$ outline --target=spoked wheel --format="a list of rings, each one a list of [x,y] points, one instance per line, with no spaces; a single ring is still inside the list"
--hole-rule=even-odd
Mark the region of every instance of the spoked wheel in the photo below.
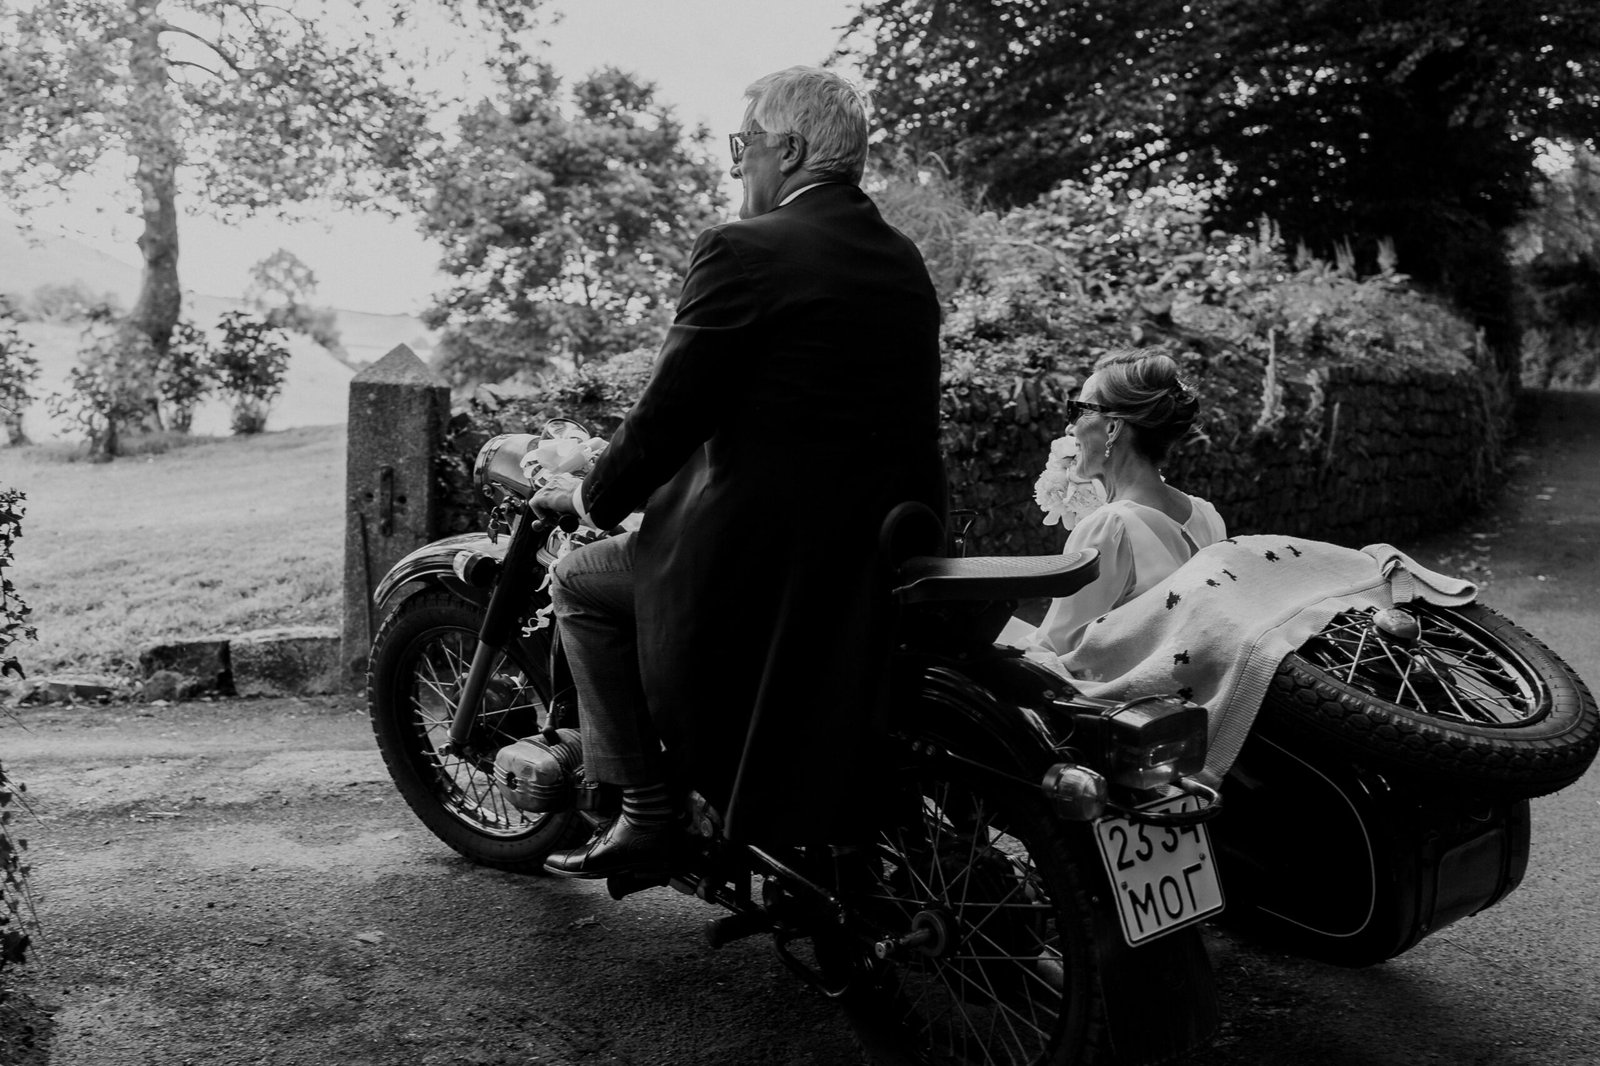
[[[903,815],[882,832],[859,909],[888,933],[872,954],[852,960],[854,982],[842,1002],[866,1050],[875,1062],[903,1064],[966,1063],[980,1064],[1091,1063],[1104,1054],[1104,1011],[1093,962],[1093,911],[1067,842],[1039,799],[952,768],[922,765],[915,772],[916,785],[903,804]],[[851,967],[834,966],[836,976]]]
[[[1600,720],[1592,694],[1564,663],[1539,641],[1502,616],[1476,603],[1451,609],[1416,602],[1396,611],[1344,611],[1278,669],[1258,726],[1273,733],[1306,735],[1342,746],[1358,757],[1455,784],[1490,788],[1505,796],[1534,797],[1565,787],[1584,773],[1600,747]]]
[[[480,713],[461,752],[447,751],[451,717],[475,650],[482,611],[446,593],[421,593],[407,600],[385,620],[374,643],[367,675],[368,708],[378,745],[398,789],[416,814],[443,841],[474,862],[526,873],[541,869],[543,857],[570,837],[578,817],[571,813],[534,815],[511,805],[493,784],[493,760],[498,749],[539,731],[547,724],[549,689],[547,662],[514,646],[495,664],[484,694]]]

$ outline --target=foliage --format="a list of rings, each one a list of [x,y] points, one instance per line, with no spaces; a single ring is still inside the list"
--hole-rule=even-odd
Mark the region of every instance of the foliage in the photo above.
[[[1268,0],[878,0],[865,5],[846,40],[875,89],[884,125],[896,131],[893,141],[917,153],[936,153],[998,205],[1026,203],[1063,180],[1121,173],[1142,181],[1158,170],[1221,188],[1209,206],[1211,222],[1241,232],[1265,214],[1280,222],[1291,243],[1305,243],[1327,257],[1346,239],[1364,271],[1376,265],[1379,239],[1392,238],[1400,265],[1422,284],[1450,294],[1484,326],[1503,360],[1514,347],[1509,280],[1500,237],[1530,200],[1537,136],[1592,140],[1600,126],[1600,29],[1586,0],[1538,0],[1534,2],[1399,0],[1381,8],[1323,0],[1287,7]]]
[[[1371,276],[1359,277],[1349,256],[1330,264],[1301,249],[1292,254],[1278,229],[1263,221],[1251,235],[1234,235],[1206,229],[1208,192],[1188,186],[1161,186],[1121,193],[1066,183],[1033,205],[990,217],[978,229],[973,268],[946,321],[947,385],[985,378],[1015,378],[1050,371],[1080,382],[1106,350],[1133,345],[1160,347],[1180,360],[1208,398],[1199,433],[1214,447],[1237,447],[1281,422],[1285,379],[1302,378],[1312,366],[1359,363],[1466,368],[1478,353],[1475,332],[1445,307],[1415,291],[1391,266]]]
[[[259,433],[264,429],[269,406],[282,392],[290,355],[281,332],[263,318],[241,311],[225,312],[218,321],[221,338],[212,349],[211,366],[219,389],[233,405],[231,424],[234,432],[243,435]]]
[[[188,321],[180,320],[176,325],[165,355],[160,358],[156,366],[155,385],[165,426],[180,433],[189,433],[194,411],[199,402],[217,383],[206,333]]]
[[[22,531],[21,521],[25,513],[25,494],[11,488],[0,488],[0,679],[11,674],[23,678],[23,669],[11,648],[19,640],[36,638],[36,632],[28,620],[32,610],[20,595],[6,571],[13,563],[14,546]]]
[[[1537,387],[1600,385],[1600,154],[1578,146],[1569,151],[1567,165],[1552,162],[1552,172],[1537,190],[1535,206],[1512,234],[1512,258],[1517,271],[1524,326],[1523,382]]]
[[[46,401],[49,412],[78,426],[88,442],[90,457],[97,461],[108,461],[120,453],[120,440],[124,430],[142,422],[155,408],[157,402],[151,370],[158,361],[149,338],[133,327],[129,319],[120,317],[107,306],[91,310],[79,354],[80,363],[69,372],[67,393],[52,393]]]
[[[407,183],[411,165],[435,134],[428,121],[442,101],[419,86],[417,75],[426,65],[451,58],[440,27],[463,24],[462,35],[482,35],[501,63],[521,62],[523,39],[542,0],[440,0],[421,8],[408,0],[342,0],[338,18],[309,0],[76,0],[68,4],[0,0],[0,140],[0,198],[19,208],[68,195],[76,178],[131,161],[129,198],[142,214],[143,287],[130,317],[157,357],[165,351],[182,306],[177,259],[179,204],[185,201],[232,218],[316,199],[368,207]]]
[[[531,386],[481,386],[475,389],[448,429],[439,474],[447,499],[446,532],[463,532],[482,528],[483,516],[478,512],[483,501],[470,474],[479,449],[489,437],[499,433],[536,431],[550,417],[565,416],[582,420],[595,433],[609,439],[646,386],[653,371],[656,347],[645,347],[571,369],[547,371]]]
[[[344,352],[334,309],[313,304],[317,283],[314,272],[288,250],[280,248],[251,268],[251,283],[245,294],[245,303],[263,315],[268,323],[283,330],[303,333],[327,350],[342,356]]]
[[[670,108],[657,102],[653,86],[613,69],[600,70],[574,85],[563,104],[558,79],[543,65],[509,76],[498,101],[481,103],[460,120],[458,144],[428,159],[429,191],[422,208],[424,230],[445,247],[443,267],[456,281],[425,316],[429,325],[447,331],[438,366],[455,385],[530,378],[539,365],[553,359],[578,365],[655,341],[668,322],[695,233],[713,223],[720,168],[706,158],[707,132],[685,130]]]
[[[33,345],[19,333],[17,317],[5,297],[0,294],[0,425],[6,429],[11,445],[28,443],[22,424],[22,414],[30,400],[29,386],[40,376],[38,360],[31,354]]]
[[[9,963],[23,963],[29,941],[22,912],[25,905],[31,913],[32,904],[27,877],[28,869],[21,858],[28,842],[14,835],[12,824],[15,807],[21,807],[20,794],[25,789],[0,766],[0,971]],[[28,620],[32,610],[18,593],[6,570],[12,565],[14,545],[21,534],[21,521],[25,513],[24,494],[10,488],[0,488],[0,680],[10,674],[22,679],[24,672],[12,648],[17,640],[36,638],[36,631]]]
[[[887,221],[911,238],[921,252],[937,292],[947,300],[972,274],[976,259],[985,244],[983,236],[994,216],[982,214],[964,189],[937,157],[919,163],[902,151],[888,163],[874,167],[865,185]]]

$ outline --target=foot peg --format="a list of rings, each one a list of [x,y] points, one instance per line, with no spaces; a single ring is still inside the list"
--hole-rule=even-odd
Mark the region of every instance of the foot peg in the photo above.
[[[607,890],[612,899],[619,901],[632,894],[652,888],[663,887],[669,883],[669,875],[664,870],[659,872],[644,871],[640,872],[624,872],[613,875],[606,879]]]

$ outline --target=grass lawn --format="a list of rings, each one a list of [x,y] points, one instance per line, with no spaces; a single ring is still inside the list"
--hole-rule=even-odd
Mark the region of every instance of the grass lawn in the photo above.
[[[141,647],[160,639],[225,635],[280,625],[338,624],[342,608],[343,505],[345,469],[345,426],[329,425],[199,441],[157,454],[124,457],[103,465],[67,460],[64,446],[0,447],[0,483],[26,492],[26,511],[10,577],[32,609],[39,640],[12,646],[30,677],[72,671],[133,674]]]

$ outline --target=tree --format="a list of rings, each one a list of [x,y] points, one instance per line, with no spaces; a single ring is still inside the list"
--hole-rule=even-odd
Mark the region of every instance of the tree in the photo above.
[[[242,435],[258,433],[264,429],[270,404],[282,393],[285,375],[291,355],[280,332],[265,320],[243,312],[224,312],[218,323],[222,336],[212,349],[212,366],[219,389],[231,402],[233,409],[231,423],[234,433]]]
[[[443,369],[458,382],[506,379],[553,357],[579,364],[657,341],[684,271],[695,234],[715,221],[720,167],[706,159],[707,131],[685,131],[669,107],[656,103],[653,86],[614,69],[601,70],[573,86],[568,109],[558,100],[560,84],[547,66],[509,73],[500,99],[484,102],[461,118],[458,143],[431,156],[423,226],[445,248],[444,269],[457,280],[424,317],[430,326],[445,328]]]
[[[313,304],[318,285],[314,272],[290,251],[280,248],[251,268],[251,283],[245,294],[245,304],[263,315],[269,324],[285,330],[303,333],[331,352],[342,356],[344,352],[334,310]]]
[[[912,151],[936,153],[1000,205],[1025,202],[1060,180],[1119,174],[1137,179],[1162,171],[1221,185],[1212,220],[1237,232],[1265,214],[1280,222],[1287,237],[1325,254],[1346,240],[1369,265],[1382,238],[1393,238],[1402,269],[1424,284],[1449,292],[1485,326],[1505,359],[1516,348],[1503,237],[1532,199],[1536,139],[1561,136],[1593,145],[1600,123],[1600,31],[1587,0],[1395,0],[1380,6],[1331,0],[889,0],[867,3],[848,37],[876,90],[885,125]]]
[[[145,226],[138,242],[145,263],[141,290],[130,318],[157,358],[165,352],[180,311],[178,205],[183,197],[220,212],[245,216],[314,198],[363,205],[403,184],[410,164],[430,136],[428,120],[437,103],[413,79],[419,64],[398,51],[392,32],[417,16],[406,0],[343,0],[335,7],[306,0],[72,0],[36,4],[0,2],[0,185],[0,194],[18,206],[67,192],[73,180],[106,162],[131,161],[133,188]],[[505,35],[505,62],[517,62],[517,38],[542,0],[475,0]],[[440,0],[434,7],[464,17],[474,0]]]

